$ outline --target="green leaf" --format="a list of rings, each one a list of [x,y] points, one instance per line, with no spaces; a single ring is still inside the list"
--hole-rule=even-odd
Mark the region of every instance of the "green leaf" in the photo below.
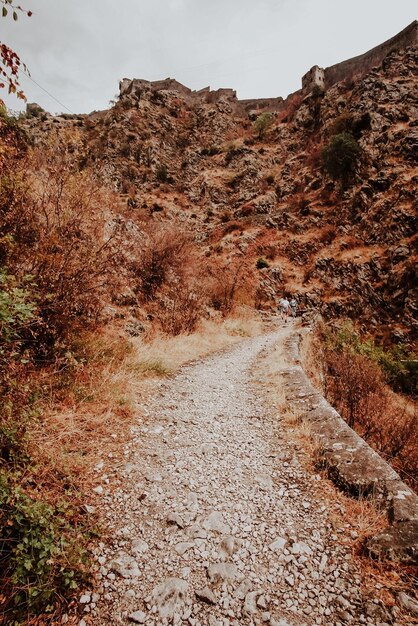
[[[7,7],[3,7],[2,10],[2,17],[6,17],[8,13],[7,9],[5,8]]]
[[[13,12],[13,17],[14,21],[17,21],[18,19],[18,15],[16,11]]]

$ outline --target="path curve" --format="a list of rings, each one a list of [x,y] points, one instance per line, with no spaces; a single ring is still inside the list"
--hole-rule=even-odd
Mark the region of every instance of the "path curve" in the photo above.
[[[328,506],[319,498],[321,477],[307,472],[299,463],[297,451],[281,434],[278,416],[267,400],[268,395],[260,382],[251,377],[259,353],[270,350],[288,335],[288,328],[282,328],[267,335],[243,341],[231,350],[185,367],[175,378],[164,381],[125,449],[126,464],[118,471],[115,490],[103,493],[102,502],[113,541],[111,545],[100,544],[95,554],[99,570],[96,594],[84,597],[87,622],[103,625],[137,623],[153,626],[168,624],[227,626],[265,624],[284,626],[362,624],[380,623],[361,614],[360,578],[350,555],[330,523]]]

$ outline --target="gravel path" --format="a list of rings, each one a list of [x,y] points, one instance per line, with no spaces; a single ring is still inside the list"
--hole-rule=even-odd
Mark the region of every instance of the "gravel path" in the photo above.
[[[260,338],[245,340],[231,350],[184,368],[175,378],[159,384],[159,391],[125,450],[126,463],[115,480],[116,490],[107,492],[106,476],[102,476],[104,490],[101,496],[113,540],[110,546],[101,544],[95,554],[99,569],[97,594],[84,594],[80,601],[85,605],[86,622],[103,625],[137,623],[152,626],[171,624],[226,626],[265,624],[284,626],[358,624],[380,624],[379,620],[361,615],[360,578],[345,547],[341,545],[328,520],[328,507],[319,499],[321,476],[308,474],[300,465],[294,448],[281,436],[279,418],[263,396],[268,395],[251,375],[255,360],[261,351],[271,349],[289,330],[283,328]]]

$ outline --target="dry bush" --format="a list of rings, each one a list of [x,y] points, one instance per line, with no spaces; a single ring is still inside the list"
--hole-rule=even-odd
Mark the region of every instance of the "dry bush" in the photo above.
[[[77,172],[73,156],[63,149],[57,153],[56,149],[32,153],[7,179],[8,183],[0,199],[1,211],[0,231],[1,235],[0,254],[3,263],[9,271],[21,279],[29,274],[33,286],[32,297],[37,309],[37,317],[26,337],[38,361],[53,359],[58,352],[66,349],[74,336],[82,329],[98,321],[103,304],[103,295],[113,278],[116,264],[119,233],[117,227],[109,228],[106,219],[106,208],[110,203],[109,195],[98,185],[90,174]]]
[[[183,232],[165,227],[152,225],[154,230],[145,234],[145,240],[131,265],[131,270],[136,282],[134,290],[138,293],[142,301],[146,303],[155,300],[160,289],[169,281],[173,274],[178,275],[182,274],[186,267],[190,265],[193,254],[191,237]]]
[[[211,305],[214,309],[219,311],[224,315],[228,315],[233,309],[238,299],[238,295],[247,282],[248,276],[248,269],[245,263],[241,258],[231,260],[228,264],[221,264],[221,262],[212,265],[207,268],[206,273],[208,300]]]
[[[241,222],[237,221],[230,221],[223,229],[223,235],[226,235],[235,231],[241,231],[243,226]]]
[[[349,352],[342,352],[335,350],[326,350],[324,354],[326,365],[325,390],[326,397],[347,422],[350,427],[354,429],[375,449],[394,466],[399,473],[411,486],[416,488],[418,484],[418,444],[418,424],[416,408],[412,403],[402,400],[388,389],[381,370],[378,365],[370,361],[367,357]]]
[[[202,316],[205,302],[205,295],[201,283],[197,277],[193,277],[182,275],[173,275],[171,279],[163,289],[158,300],[158,309],[155,315],[158,318],[161,329],[168,334],[175,336],[184,333],[190,333],[195,330]]]
[[[371,364],[367,358],[359,355],[334,351],[326,351],[325,355],[328,371],[326,393],[328,398],[345,419],[352,429],[356,425],[367,424],[366,434],[371,427],[368,422],[373,421],[372,411],[380,415],[386,403],[383,378],[380,370],[377,365]]]
[[[324,226],[320,233],[318,237],[318,241],[323,244],[327,245],[331,243],[335,239],[337,232],[337,230],[336,226],[332,224],[327,224],[329,225]]]
[[[324,145],[322,141],[317,144],[311,146],[305,158],[305,163],[314,170],[319,169],[322,164],[322,152]]]
[[[309,210],[310,200],[306,196],[303,191],[294,194],[291,199],[289,205],[292,210],[300,212],[303,216],[309,214]]]
[[[154,231],[146,234],[140,250],[131,264],[131,268],[135,283],[134,290],[140,297],[148,312],[154,321],[154,326],[158,326],[163,332],[173,335],[193,332],[202,316],[207,299],[206,278],[198,252],[190,234],[182,231],[154,225]]]
[[[267,259],[271,261],[275,260],[279,252],[278,247],[276,243],[264,243],[257,246],[257,253],[263,256]]]

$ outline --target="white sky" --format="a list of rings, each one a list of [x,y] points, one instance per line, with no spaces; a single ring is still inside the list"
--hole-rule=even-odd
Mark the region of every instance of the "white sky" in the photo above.
[[[61,105],[48,95],[33,82],[22,75],[21,83],[30,102],[36,102],[51,112],[71,111],[77,113],[107,108],[118,91],[119,80],[124,77],[156,80],[171,77],[196,90],[209,85],[214,89],[227,86],[236,89],[239,98],[284,96],[300,87],[301,76],[314,64],[325,67],[364,52],[394,35],[418,17],[417,0],[115,0],[20,0],[23,7],[34,11],[31,18],[21,15],[16,23],[10,18],[0,18],[0,40],[15,49],[29,68],[33,80],[59,100]],[[26,106],[15,98],[0,94],[11,109],[18,110]]]

